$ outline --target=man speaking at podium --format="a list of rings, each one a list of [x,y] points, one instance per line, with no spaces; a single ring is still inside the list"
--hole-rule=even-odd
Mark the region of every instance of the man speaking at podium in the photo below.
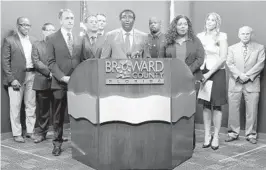
[[[123,10],[120,14],[120,20],[122,28],[119,28],[109,32],[106,34],[106,38],[103,49],[101,57],[102,58],[124,59],[139,58],[143,56],[144,41],[147,36],[147,34],[138,30],[133,28],[135,19],[136,18],[135,14],[132,10],[126,9],[127,10]]]

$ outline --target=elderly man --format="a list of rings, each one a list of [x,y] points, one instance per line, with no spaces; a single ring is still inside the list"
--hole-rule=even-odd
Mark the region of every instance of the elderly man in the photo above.
[[[246,123],[245,130],[246,140],[253,144],[257,144],[257,117],[258,107],[260,88],[260,73],[264,67],[265,53],[264,46],[252,41],[252,37],[253,31],[251,27],[245,26],[239,29],[239,34],[240,42],[229,47],[229,50],[227,59],[227,63],[229,70],[230,75],[229,78],[228,95],[229,103],[228,138],[224,141],[229,142],[239,139],[238,138],[240,130],[240,108],[241,98],[243,94],[245,100],[246,114]]]
[[[17,20],[17,31],[15,34],[8,37],[4,39],[2,55],[2,67],[4,75],[4,85],[8,86],[8,91],[10,103],[10,117],[12,132],[15,141],[23,143],[26,142],[22,136],[22,129],[20,121],[20,112],[22,100],[24,99],[26,116],[26,120],[27,136],[34,140],[35,138],[33,134],[36,118],[35,111],[36,107],[35,96],[35,92],[32,88],[35,74],[35,71],[31,57],[32,48],[32,44],[35,40],[34,38],[29,36],[28,34],[30,30],[31,26],[29,19],[25,17],[19,17]]]
[[[136,58],[141,57],[143,56],[144,46],[144,41],[147,36],[148,35],[144,33],[134,28],[133,28],[135,20],[136,17],[134,12],[132,10],[126,9],[121,12],[119,16],[121,24],[121,28],[111,31],[107,33],[105,42],[102,53],[101,58],[108,58],[121,59]]]

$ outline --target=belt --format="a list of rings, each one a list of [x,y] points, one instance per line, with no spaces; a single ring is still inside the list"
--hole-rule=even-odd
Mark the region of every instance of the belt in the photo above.
[[[31,72],[35,71],[35,68],[27,68],[26,67],[25,72]]]

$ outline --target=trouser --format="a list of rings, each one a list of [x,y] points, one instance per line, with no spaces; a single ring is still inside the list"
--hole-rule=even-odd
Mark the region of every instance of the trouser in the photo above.
[[[39,112],[39,117],[38,115],[37,123],[40,128],[39,134],[45,137],[48,131],[49,125],[50,116],[51,108],[51,103],[53,103],[53,95],[51,90],[49,89],[47,90],[37,90],[36,93],[36,100]]]
[[[63,133],[64,116],[67,108],[67,90],[65,89],[62,89],[58,90],[54,90],[53,92],[54,100],[53,121],[54,135],[53,144],[56,146],[61,146],[63,141],[62,137]]]
[[[26,127],[27,133],[33,133],[34,131],[35,124],[36,118],[35,109],[36,111],[36,94],[34,90],[32,90],[33,83],[35,74],[34,72],[26,72],[25,80],[18,91],[13,90],[12,86],[8,87],[9,98],[10,104],[10,117],[12,132],[13,136],[21,136],[22,134],[22,129],[20,120],[20,116],[21,104],[24,96],[26,123]]]
[[[228,92],[229,106],[229,110],[228,131],[228,135],[234,138],[238,138],[240,131],[240,106],[242,94],[244,95],[246,112],[246,118],[245,133],[246,137],[251,138],[257,138],[257,114],[258,110],[259,94],[258,92],[247,92],[245,89],[241,92],[232,93],[234,92]]]

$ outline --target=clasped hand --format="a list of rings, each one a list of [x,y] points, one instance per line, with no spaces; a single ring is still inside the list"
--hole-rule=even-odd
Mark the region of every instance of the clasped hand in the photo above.
[[[249,77],[244,74],[241,74],[237,79],[236,81],[242,84],[243,84],[249,81]]]

